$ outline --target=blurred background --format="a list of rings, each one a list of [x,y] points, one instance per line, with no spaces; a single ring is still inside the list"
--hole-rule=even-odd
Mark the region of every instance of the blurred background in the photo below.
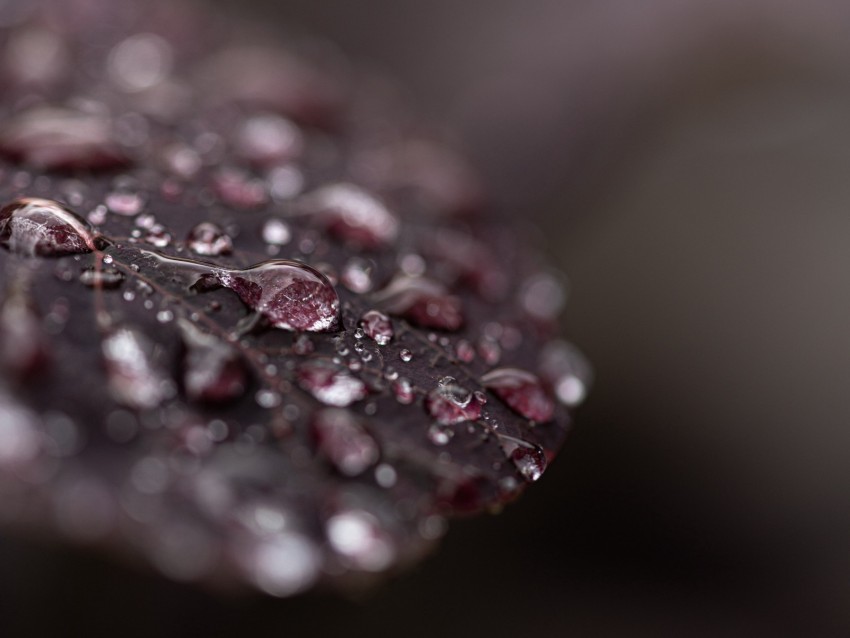
[[[226,601],[133,575],[87,610],[63,604],[65,583],[56,582],[50,613],[103,619],[132,617],[139,635],[207,635],[485,636],[847,636],[850,630],[850,168],[850,4],[835,0],[538,0],[522,3],[505,0],[285,0],[218,0],[287,31],[304,29],[326,35],[360,62],[401,80],[409,98],[426,117],[447,127],[482,171],[500,207],[539,224],[541,243],[572,283],[564,333],[584,350],[596,368],[596,385],[564,452],[541,483],[501,516],[456,522],[438,555],[394,582],[356,600],[315,597],[292,601]],[[86,562],[87,580],[113,583],[114,569]],[[3,559],[29,566],[54,558],[20,553]]]

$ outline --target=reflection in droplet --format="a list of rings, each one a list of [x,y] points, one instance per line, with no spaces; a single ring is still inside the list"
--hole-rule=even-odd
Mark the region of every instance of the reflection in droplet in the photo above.
[[[321,332],[333,330],[338,326],[340,303],[336,291],[326,277],[316,270],[300,262],[285,260],[275,260],[266,262],[244,270],[217,270],[198,281],[195,287],[202,290],[216,284],[234,291],[248,307],[264,316],[276,328],[294,331]]]

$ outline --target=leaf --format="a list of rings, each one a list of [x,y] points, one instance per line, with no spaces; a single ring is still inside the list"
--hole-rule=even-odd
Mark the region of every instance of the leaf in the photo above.
[[[444,532],[446,516],[501,508],[541,475],[561,445],[570,423],[565,405],[580,401],[589,379],[579,354],[553,337],[563,294],[554,277],[520,246],[524,223],[491,214],[470,169],[448,149],[408,126],[406,113],[387,103],[374,119],[375,101],[337,69],[269,44],[244,44],[218,21],[169,2],[22,0],[0,6],[1,37],[13,51],[41,37],[44,60],[9,58],[0,129],[0,372],[0,517],[7,527],[49,531],[59,537],[131,553],[175,580],[247,584],[281,597],[322,584],[356,584],[419,560]]]

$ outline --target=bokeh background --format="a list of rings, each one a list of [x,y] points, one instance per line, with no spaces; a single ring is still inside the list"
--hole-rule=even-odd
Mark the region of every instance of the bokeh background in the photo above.
[[[501,208],[538,224],[541,244],[572,282],[564,332],[586,352],[596,368],[596,385],[563,454],[536,487],[502,515],[456,523],[439,553],[416,570],[355,600],[311,596],[296,601],[225,600],[135,574],[116,575],[114,567],[95,558],[5,547],[4,563],[32,575],[0,607],[14,629],[28,591],[50,593],[44,609],[73,625],[84,618],[91,634],[293,636],[850,636],[850,4],[837,0],[534,0],[522,3],[508,0],[207,0],[262,19],[273,29],[323,33],[360,62],[401,80],[409,100],[428,118],[447,127],[481,170]],[[69,586],[100,592],[85,607]]]

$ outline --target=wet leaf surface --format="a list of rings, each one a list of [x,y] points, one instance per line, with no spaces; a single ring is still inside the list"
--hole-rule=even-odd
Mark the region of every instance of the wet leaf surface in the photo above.
[[[448,149],[413,125],[400,105],[386,103],[374,118],[375,100],[337,59],[310,58],[272,42],[240,35],[224,20],[167,2],[24,0],[0,6],[0,38],[7,43],[39,36],[65,54],[41,61],[7,55],[2,70],[7,88],[0,104],[0,246],[0,520],[10,529],[39,529],[61,538],[131,553],[172,579],[246,585],[284,597],[322,584],[355,585],[420,559],[445,532],[447,516],[499,509],[541,476],[565,439],[571,407],[583,397],[590,377],[577,351],[556,339],[554,328],[564,295],[553,275],[524,248],[522,215],[500,216],[486,206],[471,170]]]

